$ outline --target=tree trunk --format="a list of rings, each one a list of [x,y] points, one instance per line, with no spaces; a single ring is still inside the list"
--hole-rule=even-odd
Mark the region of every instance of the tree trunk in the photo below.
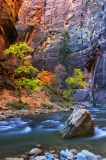
[[[21,96],[22,96],[21,89],[21,85],[19,88],[19,103],[22,103]]]

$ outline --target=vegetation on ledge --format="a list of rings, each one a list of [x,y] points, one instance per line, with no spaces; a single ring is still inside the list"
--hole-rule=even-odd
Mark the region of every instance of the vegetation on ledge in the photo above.
[[[13,75],[12,75],[14,79],[14,81],[19,92],[18,97],[19,95],[19,103],[23,102],[22,101],[21,98],[22,92],[22,88],[26,88],[27,90],[36,91],[38,90],[39,80],[40,79],[34,78],[33,79],[32,75],[37,73],[38,71],[37,69],[32,66],[32,64],[30,64],[30,58],[25,54],[27,54],[32,51],[31,47],[28,46],[26,42],[17,42],[16,44],[10,45],[10,47],[4,51],[4,54],[8,55],[12,55],[12,57],[16,56],[19,61],[19,65],[14,71]]]
[[[9,109],[20,110],[25,109],[29,109],[30,107],[28,103],[24,103],[18,102],[14,101],[16,102],[10,102],[6,103],[6,107],[11,108]]]
[[[18,92],[19,102],[8,103],[5,105],[9,106],[13,106],[13,108],[18,109],[27,109],[27,104],[26,107],[22,101],[22,90],[26,88],[26,93],[29,89],[31,95],[32,93],[33,92],[38,91],[39,86],[43,86],[41,87],[48,93],[47,96],[50,97],[50,101],[54,102],[62,107],[66,107],[64,106],[70,107],[72,104],[73,97],[72,96],[73,90],[86,87],[86,83],[84,79],[85,78],[85,74],[79,69],[75,68],[73,74],[73,76],[68,77],[67,70],[67,66],[63,65],[65,62],[66,58],[69,58],[70,52],[71,52],[69,46],[68,41],[69,43],[69,35],[66,31],[63,35],[62,33],[61,45],[58,59],[60,64],[55,68],[55,73],[50,72],[43,69],[40,73],[37,68],[35,68],[32,66],[29,53],[31,52],[31,48],[24,42],[16,42],[18,43],[12,45],[7,49],[3,53],[7,55],[12,55],[12,59],[15,56],[19,62],[19,66],[15,69],[13,74],[12,76],[18,90]],[[41,106],[47,109],[53,109],[52,105],[47,103],[41,102]]]

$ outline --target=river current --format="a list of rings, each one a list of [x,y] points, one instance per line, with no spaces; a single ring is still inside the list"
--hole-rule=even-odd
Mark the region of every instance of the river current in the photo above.
[[[65,122],[70,115],[72,113],[59,113],[44,115],[39,115],[37,116],[33,115],[29,115],[22,117],[16,118],[12,118],[5,120],[1,120],[0,123],[0,160],[4,160],[7,157],[17,157],[21,155],[21,154],[25,154],[35,147],[36,143],[38,143],[42,144],[44,151],[48,151],[50,149],[54,149],[58,150],[63,149],[69,148],[67,149],[72,149],[74,148],[81,152],[82,149],[86,149],[96,154],[98,154],[106,158],[106,109],[94,108],[89,110],[90,111],[92,116],[95,120],[95,134],[92,136],[73,138],[63,139],[59,133],[58,132],[63,126]]]

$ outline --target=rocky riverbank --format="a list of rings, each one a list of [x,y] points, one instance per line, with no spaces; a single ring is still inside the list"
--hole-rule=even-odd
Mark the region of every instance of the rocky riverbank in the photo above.
[[[52,109],[54,110],[37,109],[33,111],[26,110],[22,109],[24,110],[5,110],[5,113],[4,111],[0,111],[0,120],[6,119],[9,118],[13,118],[22,116],[30,114],[34,115],[45,114],[53,113],[62,112],[66,112],[70,111],[70,108],[64,107],[66,108],[57,107],[59,108]]]
[[[63,108],[54,103],[51,103],[51,104],[53,107],[53,109],[48,109],[41,107],[39,109],[39,107],[33,110],[26,110],[24,109],[20,110],[16,110],[10,109],[4,105],[0,106],[0,120],[6,119],[9,118],[18,117],[30,114],[35,115],[44,114],[55,113],[60,112],[64,112],[73,111],[75,109],[80,109],[84,108],[82,109],[87,108],[85,109],[93,107],[93,106],[94,105],[89,102],[84,102],[82,103],[74,103],[73,105],[69,107],[65,107]]]
[[[27,155],[23,155],[19,158],[7,158],[4,160],[106,160],[106,158],[104,158],[99,155],[95,155],[94,153],[90,152],[87,150],[83,150],[80,152],[75,149],[67,149],[58,151],[54,150],[50,150],[49,152],[43,152],[43,150],[38,148],[35,148],[31,149]],[[40,144],[39,146],[41,147]]]
[[[74,159],[79,160],[106,160],[106,158],[101,157],[100,155],[96,155],[88,151],[89,150],[93,152],[96,152],[96,154],[101,154],[101,155],[105,157],[105,153],[104,155],[102,155],[101,151],[100,153],[93,149],[86,148],[86,146],[84,146],[85,149],[89,149],[87,150],[82,150],[81,152],[81,147],[77,148],[78,150],[78,151],[74,149],[70,148],[72,147],[69,148],[69,145],[67,148],[69,149],[66,149],[65,148],[67,147],[62,146],[60,147],[62,148],[57,148],[56,147],[51,149],[49,148],[45,149],[40,145],[35,145],[37,146],[33,145],[37,148],[34,148],[32,149],[28,152],[29,151],[21,153],[21,154],[18,158],[18,155],[16,158],[7,158],[4,160],[60,160],[58,159],[63,160],[76,160]],[[43,110],[37,110],[36,108],[36,112],[32,113],[30,111],[30,114],[41,114],[45,112],[46,114],[54,111],[51,110],[47,112]],[[76,108],[77,109],[78,107],[81,108],[84,106],[80,104],[75,104],[75,105],[71,107],[71,110],[72,109]],[[23,114],[24,116],[25,112],[27,114],[29,114],[29,111],[25,110],[20,110],[22,111],[17,111],[15,112],[19,112]],[[66,111],[70,110],[70,108],[68,108],[66,108]],[[62,111],[58,109],[57,111]],[[63,148],[66,150],[61,150]],[[51,144],[52,146],[52,141]],[[46,140],[48,140],[47,138]],[[10,156],[12,157],[12,155]],[[71,141],[70,142],[71,144]],[[23,154],[25,155],[22,155]]]
[[[30,108],[27,110],[23,109],[21,110],[17,110],[11,109],[11,105],[10,107],[6,107],[6,104],[9,103],[13,103],[17,101],[18,101],[17,92],[7,90],[3,90],[0,97],[0,120],[8,118],[18,117],[23,116],[29,114],[46,114],[60,112],[65,112],[70,111],[74,109],[80,108],[84,108],[88,106],[89,108],[90,104],[87,102],[83,104],[77,103],[73,104],[73,106],[68,107],[64,106],[63,108],[56,104],[51,102],[49,97],[45,91],[41,87],[38,92],[33,93],[33,94],[28,96],[23,90],[22,101],[25,105],[25,103],[29,104]],[[51,109],[48,109],[41,105],[44,104],[50,105],[54,108]]]
[[[0,120],[8,118],[18,117],[29,114],[44,114],[60,112],[65,112],[70,110],[70,108],[65,107],[63,108],[54,103],[53,103],[48,99],[50,99],[48,94],[41,88],[40,87],[38,92],[34,92],[33,94],[27,95],[25,91],[23,90],[22,98],[22,102],[29,105],[29,109],[27,110],[24,109],[20,110],[15,110],[11,108],[11,105],[10,107],[6,107],[7,105],[5,104],[9,103],[13,103],[18,101],[17,92],[14,91],[4,90],[0,93]],[[52,109],[48,109],[44,106],[42,104],[49,106],[50,104],[52,107]]]

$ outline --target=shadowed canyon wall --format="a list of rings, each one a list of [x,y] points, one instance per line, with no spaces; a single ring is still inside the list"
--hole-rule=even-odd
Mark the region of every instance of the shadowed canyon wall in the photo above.
[[[14,43],[17,39],[18,35],[15,27],[14,24],[18,18],[18,14],[19,8],[21,4],[22,3],[18,0],[0,0],[0,87],[5,86],[12,87],[14,86],[12,81],[9,77],[11,76],[12,71],[14,67],[13,64],[14,64],[12,60],[11,59],[7,59],[3,56],[3,52],[5,48],[7,48],[10,44]]]
[[[71,37],[70,42],[71,50],[74,55],[72,55],[75,60],[72,63],[72,67],[78,66],[84,68],[84,65],[90,72],[94,67],[98,56],[99,40],[99,35],[105,26],[104,20],[105,16],[104,11],[104,1],[99,2],[98,0],[92,0],[88,1],[84,0],[60,0],[62,1],[56,0],[37,0],[29,1],[27,0],[23,2],[19,12],[19,19],[16,24],[16,26],[19,36],[20,40],[24,40],[28,42],[34,49],[33,64],[38,67],[43,67],[46,69],[53,70],[56,63],[56,58],[58,54],[58,51],[61,34],[64,30],[68,30]]]
[[[11,36],[6,36],[5,32],[1,33],[5,35],[3,40],[3,36],[1,36],[2,45],[5,45],[5,48],[11,42],[16,40],[18,32],[18,36],[19,40],[28,42],[28,44],[32,46],[33,50],[33,57],[32,61],[33,65],[39,69],[43,68],[50,71],[53,71],[55,66],[57,63],[57,57],[58,53],[61,34],[64,30],[68,31],[70,35],[70,48],[72,52],[71,56],[72,58],[71,64],[70,68],[72,69],[76,67],[82,68],[87,74],[88,82],[93,83],[93,87],[93,91],[94,101],[102,103],[102,99],[98,96],[100,91],[102,96],[102,94],[105,84],[105,59],[103,55],[105,52],[105,43],[106,13],[106,1],[104,0],[44,0],[23,0],[19,2],[14,0],[14,2],[7,0],[5,3],[1,1],[3,5],[7,4],[7,8],[8,18],[11,23],[15,22],[15,26],[11,31],[12,39],[10,38]],[[93,82],[92,81],[92,74],[94,74]],[[16,17],[18,12],[18,18]],[[5,27],[2,27],[4,31]],[[8,37],[10,39],[8,42]],[[105,98],[103,101],[105,102]],[[99,84],[102,83],[103,85]]]
[[[23,2],[19,12],[19,19],[16,24],[16,27],[21,41],[25,40],[32,46],[34,51],[33,60],[33,65],[39,68],[47,69],[48,70],[53,71],[54,67],[57,63],[56,61],[58,53],[61,34],[64,30],[68,31],[70,35],[70,48],[72,52],[72,59],[70,68],[72,69],[76,67],[80,67],[86,72],[88,80],[88,84],[93,84],[93,90],[92,88],[94,98],[94,102],[99,103],[106,102],[106,98],[102,98],[104,93],[106,92],[104,88],[106,84],[105,75],[105,59],[103,55],[105,52],[105,42],[106,12],[106,1],[104,0],[98,1],[100,0],[37,0],[33,0],[29,2],[27,0]],[[91,81],[93,77],[93,82]],[[91,76],[94,74],[94,77]]]

